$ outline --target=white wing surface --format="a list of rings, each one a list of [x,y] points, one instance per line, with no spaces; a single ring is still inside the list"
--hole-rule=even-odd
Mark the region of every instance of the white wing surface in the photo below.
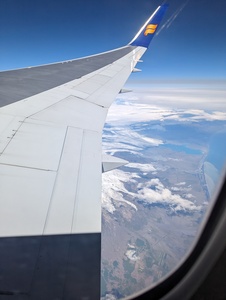
[[[0,113],[1,122],[0,127],[1,136],[0,145],[1,149],[0,164],[1,179],[0,186],[1,191],[0,232],[1,236],[83,233],[101,232],[101,208],[100,204],[101,194],[101,175],[102,171],[101,162],[101,143],[102,131],[108,109],[122,87],[145,50],[140,47],[135,48],[128,46],[129,53],[108,65],[81,77],[11,104],[1,108]]]
[[[91,260],[97,260],[96,282],[99,283],[100,242],[99,235],[101,231],[101,172],[112,168],[108,158],[106,164],[102,166],[102,154],[101,147],[102,131],[108,109],[145,51],[154,33],[144,35],[147,25],[159,23],[167,7],[161,5],[131,44],[115,50],[85,58],[48,65],[0,73],[0,144],[0,244],[0,260],[11,262],[0,271],[0,292],[19,295],[22,300],[25,294],[33,299],[54,299],[55,295],[64,294],[64,299],[68,299],[80,289],[82,298],[87,292],[87,280],[85,276],[82,283],[78,284],[77,291],[73,280],[79,277],[78,269],[81,270],[90,258],[82,258],[76,264],[75,253],[88,253],[95,243],[99,243],[96,254]],[[92,245],[82,239],[85,235],[91,240],[95,237]],[[17,267],[18,260],[25,267]],[[95,287],[97,295],[100,287]],[[88,271],[92,268],[89,261]],[[23,253],[29,256],[27,261]],[[76,270],[70,270],[73,265]]]

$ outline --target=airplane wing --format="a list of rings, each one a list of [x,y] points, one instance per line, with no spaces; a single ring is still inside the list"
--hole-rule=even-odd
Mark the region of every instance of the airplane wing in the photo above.
[[[104,157],[102,162],[101,146],[102,132],[108,109],[147,48],[168,6],[163,4],[152,15],[128,46],[93,56],[47,65],[2,72],[0,74],[0,213],[0,295],[16,295],[18,299],[97,299],[100,295],[101,195],[101,172],[122,164],[119,160]]]

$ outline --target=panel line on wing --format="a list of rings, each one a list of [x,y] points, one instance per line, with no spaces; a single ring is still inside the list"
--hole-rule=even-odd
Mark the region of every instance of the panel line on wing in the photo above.
[[[0,163],[8,164],[13,165],[19,165],[32,168],[50,170],[57,170],[60,157],[67,127],[63,126],[49,126],[41,124],[30,124],[23,122],[16,134],[0,157]]]
[[[15,167],[20,168],[28,169],[37,170],[51,172],[56,172],[56,170],[54,170],[48,169],[48,170],[44,168],[31,167],[27,166],[14,164],[4,163],[0,162],[0,165],[7,166]]]
[[[72,223],[76,199],[76,190],[77,192],[79,173],[81,156],[83,136],[83,130],[78,128],[68,127],[64,145],[55,182],[53,189],[49,207],[43,232],[43,234],[47,235],[52,234],[67,234],[71,233],[72,229]]]
[[[6,127],[1,133],[1,144],[3,145],[0,145],[0,157],[4,152],[5,150],[8,146],[12,140],[14,136],[15,136],[19,129],[22,125],[24,120],[23,120],[19,118],[17,126],[14,124],[16,117],[8,116],[4,116],[6,115],[0,117],[3,119],[4,118],[11,117],[12,119],[8,124],[8,121]],[[8,135],[12,134],[11,135],[11,136]]]
[[[102,135],[101,132],[95,132],[88,130],[84,130],[84,134],[83,139],[80,165],[78,183],[78,187],[76,193],[76,199],[73,223],[72,233],[94,233],[101,232],[101,165],[101,139]]]
[[[76,210],[77,203],[78,199],[77,194],[78,194],[80,179],[80,175],[79,177],[81,170],[81,162],[82,156],[81,154],[79,160],[78,175],[76,179],[76,185],[77,187],[75,197],[76,201],[74,201],[73,209],[73,213],[71,225],[71,234],[73,231],[73,225],[75,217],[78,212]],[[84,130],[83,132],[81,146],[81,152],[80,152],[82,155],[82,151],[84,144],[83,146],[84,136]]]

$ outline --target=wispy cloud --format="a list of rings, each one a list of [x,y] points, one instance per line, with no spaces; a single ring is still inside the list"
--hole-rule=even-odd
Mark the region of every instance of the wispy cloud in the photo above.
[[[115,206],[115,202],[120,202],[130,206],[136,211],[137,210],[137,206],[133,203],[124,199],[123,193],[125,193],[134,197],[134,193],[129,191],[126,189],[124,184],[127,182],[136,182],[135,180],[136,178],[140,178],[137,174],[124,172],[120,170],[116,170],[102,174],[102,207],[110,213],[112,213],[116,210]]]
[[[192,212],[197,211],[201,209],[201,206],[197,206],[191,201],[182,197],[178,194],[174,193],[164,186],[161,181],[157,178],[156,178],[144,184],[142,183],[139,185],[138,198],[149,204],[160,204],[165,206],[171,209],[172,211],[177,213],[182,212]]]
[[[140,170],[142,172],[155,172],[156,170],[156,169],[152,164],[148,164],[134,163],[130,163],[126,165],[126,168],[134,168]]]
[[[211,121],[226,121],[226,111],[217,110],[209,111],[208,99],[203,96],[199,95],[194,98],[188,95],[184,96],[181,93],[171,92],[171,94],[159,94],[145,93],[137,94],[138,98],[133,95],[129,96],[125,100],[121,98],[120,102],[113,103],[109,110],[106,122],[110,124],[116,124],[116,126],[121,126],[124,124],[153,121],[158,121],[173,120],[183,122],[197,122],[202,120]],[[189,105],[195,108],[182,108],[183,104],[183,97],[187,97],[186,102],[190,101]],[[158,141],[149,139],[150,144],[152,142],[157,145],[164,143],[160,140]],[[202,102],[202,106],[206,106],[206,110],[198,108],[196,104]],[[137,133],[129,133],[134,138]],[[222,105],[226,106],[224,97]],[[217,107],[217,100],[214,103]],[[213,100],[209,105],[213,105]],[[147,141],[147,137],[143,138]],[[128,104],[128,99],[131,102]],[[157,105],[152,103],[159,103]]]
[[[130,128],[129,124],[133,123],[135,115],[132,116],[132,120],[128,114],[127,118],[121,119],[117,122],[116,120],[109,121],[109,118],[107,121],[108,124],[114,125],[116,121],[117,127],[106,128],[103,133],[102,143],[104,151],[109,154],[113,155],[118,152],[123,152],[135,154],[139,156],[143,156],[142,151],[143,148],[151,146],[158,146],[164,143],[162,140],[144,136],[138,132]],[[123,131],[122,129],[123,126]]]
[[[139,173],[141,171],[131,173],[120,170],[116,170],[103,174],[103,180],[102,187],[103,185],[102,200],[102,207],[112,214],[116,210],[115,205],[118,202],[123,202],[128,205],[132,207],[137,212],[137,205],[129,201],[125,200],[126,195],[130,196],[134,199],[142,201],[147,204],[152,205],[162,205],[170,210],[175,213],[188,212],[190,213],[201,210],[201,206],[195,205],[193,201],[190,200],[195,197],[191,194],[185,194],[183,197],[178,194],[179,190],[172,191],[163,185],[163,184],[158,178],[154,178],[146,182],[139,183],[140,178]],[[137,185],[137,189],[129,190],[125,187],[127,183]],[[140,169],[147,170],[147,166],[145,164],[142,168],[141,164],[134,165]]]

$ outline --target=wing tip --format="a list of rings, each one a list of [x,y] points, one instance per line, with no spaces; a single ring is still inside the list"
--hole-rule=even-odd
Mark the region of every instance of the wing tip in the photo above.
[[[156,32],[158,27],[164,16],[169,6],[169,4],[167,3],[163,3],[165,4],[160,5],[141,28],[136,35],[129,44],[129,45],[134,46],[141,46],[147,48]]]

